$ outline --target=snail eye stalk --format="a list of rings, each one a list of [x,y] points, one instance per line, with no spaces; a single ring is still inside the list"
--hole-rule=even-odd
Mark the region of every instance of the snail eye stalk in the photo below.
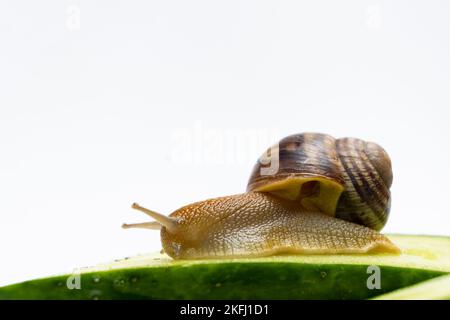
[[[127,228],[143,228],[156,230],[160,230],[164,226],[169,232],[174,233],[178,230],[179,223],[177,219],[170,217],[164,215],[148,209],[140,206],[136,203],[133,203],[132,208],[140,211],[146,214],[156,220],[156,222],[151,222],[131,224],[123,224],[122,227],[126,229]]]

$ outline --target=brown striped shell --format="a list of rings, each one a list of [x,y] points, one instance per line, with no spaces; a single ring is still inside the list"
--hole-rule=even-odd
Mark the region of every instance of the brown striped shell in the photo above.
[[[368,227],[375,230],[381,230],[385,224],[389,215],[391,199],[390,192],[393,177],[390,158],[384,149],[377,144],[353,138],[346,138],[336,139],[329,135],[317,133],[302,133],[286,137],[266,152],[258,161],[254,167],[247,186],[247,191],[268,192],[277,196],[294,201],[300,201],[302,206],[310,210],[317,210],[332,216]]]

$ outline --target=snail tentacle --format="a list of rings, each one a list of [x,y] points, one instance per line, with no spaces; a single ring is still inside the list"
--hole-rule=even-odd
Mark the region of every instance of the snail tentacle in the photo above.
[[[159,222],[145,222],[143,223],[138,223],[128,224],[126,223],[122,224],[122,228],[126,229],[133,228],[138,228],[156,230],[160,230],[162,226]]]
[[[178,228],[179,222],[178,220],[164,215],[148,209],[143,207],[142,207],[136,203],[132,203],[132,208],[140,211],[144,213],[153,218],[163,226],[170,232],[176,232]]]

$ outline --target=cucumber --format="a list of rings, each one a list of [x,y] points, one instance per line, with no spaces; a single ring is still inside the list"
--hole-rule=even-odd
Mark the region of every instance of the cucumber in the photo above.
[[[445,275],[440,277],[439,277],[410,286],[405,288],[399,289],[389,293],[375,297],[374,300],[445,300],[450,300],[450,275]]]
[[[401,255],[376,254],[366,255],[309,255],[279,256],[249,259],[179,260],[175,261],[164,255],[156,254],[143,255],[93,267],[80,269],[75,275],[63,275],[28,281],[0,288],[0,299],[366,299],[378,296],[440,276],[450,274],[450,237],[390,235],[389,238],[403,250]],[[368,289],[368,279],[372,273],[367,266],[379,266],[381,288]],[[78,282],[82,288],[76,289]]]

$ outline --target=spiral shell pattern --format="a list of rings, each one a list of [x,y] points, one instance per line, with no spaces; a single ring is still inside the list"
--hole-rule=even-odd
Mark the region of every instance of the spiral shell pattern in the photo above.
[[[386,152],[377,144],[353,138],[341,138],[336,141],[336,148],[343,168],[342,172],[345,182],[345,190],[341,196],[336,211],[336,217],[363,225],[376,230],[381,230],[386,223],[390,211],[391,203],[390,189],[392,182],[392,173],[391,162]]]
[[[336,139],[329,135],[320,133],[302,133],[288,136],[283,139],[274,147],[268,150],[266,154],[275,149],[278,153],[278,169],[273,175],[261,175],[261,170],[266,164],[260,159],[254,167],[246,191],[260,191],[268,190],[265,186],[272,185],[300,177],[310,180],[316,177],[323,189],[314,191],[316,199],[320,199],[320,192],[330,192],[326,189],[327,185],[323,183],[324,179],[342,186],[337,195],[338,199],[332,213],[338,218],[365,226],[375,230],[381,230],[386,223],[390,210],[391,200],[390,189],[392,182],[392,172],[391,161],[385,150],[377,144],[354,138],[344,138]],[[282,190],[276,190],[276,195],[283,197]],[[303,194],[305,190],[299,190],[299,198]],[[306,183],[299,187],[305,189]],[[294,200],[291,196],[290,200]]]

